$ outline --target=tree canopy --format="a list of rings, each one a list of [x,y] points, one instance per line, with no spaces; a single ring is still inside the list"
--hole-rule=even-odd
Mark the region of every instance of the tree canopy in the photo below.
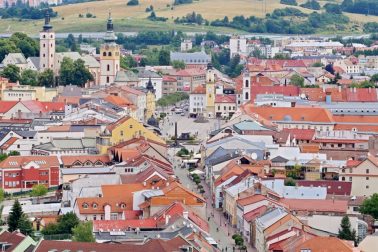
[[[362,214],[368,214],[372,216],[376,219],[378,219],[378,193],[374,193],[372,196],[364,200],[359,210]]]
[[[95,238],[93,235],[93,227],[92,222],[88,221],[87,222],[83,222],[79,223],[80,224],[73,228],[73,235],[72,240],[78,242],[95,242]]]
[[[34,185],[31,192],[30,193],[31,196],[34,197],[39,197],[43,196],[47,194],[48,190],[46,186],[42,184],[38,184],[40,185]]]
[[[18,229],[19,223],[19,221],[23,214],[22,207],[18,200],[19,199],[16,199],[11,209],[11,211],[9,214],[7,223],[8,225],[8,231],[11,232],[12,232]]]
[[[341,223],[339,231],[338,238],[345,240],[349,240],[354,241],[356,240],[356,231],[354,230],[352,230],[350,221],[348,216],[344,216],[341,221]]]
[[[57,223],[48,224],[42,231],[44,235],[65,234],[72,234],[72,229],[78,225],[79,224],[79,220],[75,214],[76,213],[70,212],[65,214],[58,217]]]
[[[65,85],[70,85],[68,84],[76,85],[82,87],[89,81],[93,81],[93,76],[85,66],[83,60],[79,59],[75,61],[67,57],[64,57],[62,63],[61,62],[60,75],[60,84]]]
[[[1,73],[1,76],[6,78],[9,79],[10,82],[14,82],[14,83],[20,80],[20,69],[19,67],[15,65],[10,64],[6,66]]]
[[[291,76],[290,81],[291,84],[299,87],[304,87],[304,78],[301,76],[297,74],[295,74]]]

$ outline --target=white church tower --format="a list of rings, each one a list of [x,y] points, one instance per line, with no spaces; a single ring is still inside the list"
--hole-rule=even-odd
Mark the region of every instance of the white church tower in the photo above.
[[[117,38],[114,33],[113,26],[112,18],[111,17],[111,13],[109,13],[109,17],[107,23],[107,31],[104,38],[105,43],[101,45],[100,52],[100,85],[108,85],[113,84],[117,73],[120,69],[120,47],[115,42]]]
[[[43,70],[49,69],[54,70],[55,52],[55,33],[52,28],[52,26],[50,23],[50,17],[48,11],[46,11],[45,18],[45,23],[43,27],[43,29],[40,33],[40,66],[39,64],[40,71],[45,71]]]
[[[251,77],[249,72],[246,68],[243,73],[243,77],[242,94],[242,104],[244,104],[250,101],[251,97],[251,93],[250,95],[251,89]]]

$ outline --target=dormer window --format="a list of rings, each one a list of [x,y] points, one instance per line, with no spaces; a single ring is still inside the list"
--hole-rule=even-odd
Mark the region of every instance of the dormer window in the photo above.
[[[95,203],[93,203],[92,207],[95,209],[97,209],[98,205]]]
[[[87,208],[89,207],[87,203],[83,203],[82,207],[85,209],[89,209]]]
[[[120,205],[121,209],[125,209],[126,208],[126,204],[122,203]]]

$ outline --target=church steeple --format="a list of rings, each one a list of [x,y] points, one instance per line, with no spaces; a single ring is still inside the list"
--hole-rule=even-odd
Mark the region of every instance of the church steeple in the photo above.
[[[146,89],[153,93],[155,93],[155,90],[151,80],[151,77],[149,77],[149,80],[146,86]]]
[[[107,22],[107,30],[104,39],[106,43],[114,43],[116,41],[117,37],[115,35],[113,27],[113,23],[111,15],[111,11],[109,9],[109,16]]]
[[[43,28],[43,31],[46,31],[44,32],[52,30],[52,25],[50,23],[50,19],[49,10],[47,9],[45,13],[45,20]]]

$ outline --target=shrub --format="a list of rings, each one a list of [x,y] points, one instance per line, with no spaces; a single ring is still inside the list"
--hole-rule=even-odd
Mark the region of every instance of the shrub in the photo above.
[[[130,6],[135,6],[139,5],[139,1],[137,0],[132,0],[128,1],[127,5]]]

